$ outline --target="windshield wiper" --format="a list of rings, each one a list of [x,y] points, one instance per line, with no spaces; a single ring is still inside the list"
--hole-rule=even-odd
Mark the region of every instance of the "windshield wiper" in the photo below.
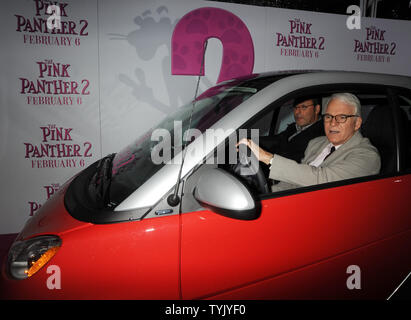
[[[96,171],[91,180],[89,186],[89,191],[91,191],[96,204],[98,207],[103,208],[107,206],[110,202],[109,195],[109,190],[111,181],[112,169],[112,161],[115,155],[114,153],[101,159],[98,164]]]

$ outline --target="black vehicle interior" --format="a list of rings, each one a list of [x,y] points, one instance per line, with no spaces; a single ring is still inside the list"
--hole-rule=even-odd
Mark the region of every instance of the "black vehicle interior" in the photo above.
[[[392,112],[388,105],[377,105],[372,109],[362,127],[361,130],[363,136],[368,138],[373,145],[377,148],[380,154],[381,162],[380,174],[384,174],[392,172],[396,169],[397,158],[395,133],[393,117],[392,116]]]

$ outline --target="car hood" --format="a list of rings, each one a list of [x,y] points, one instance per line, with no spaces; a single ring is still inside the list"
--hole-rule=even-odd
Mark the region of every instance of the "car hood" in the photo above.
[[[80,221],[73,218],[67,211],[64,204],[64,195],[70,182],[68,182],[59,189],[51,198],[47,200],[41,208],[37,211],[35,215],[28,220],[16,240],[22,240],[40,235],[51,234],[58,235],[82,228],[91,226],[93,224]]]

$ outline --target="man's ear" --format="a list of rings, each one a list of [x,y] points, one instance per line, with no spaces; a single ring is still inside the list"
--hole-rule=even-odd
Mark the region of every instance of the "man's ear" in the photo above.
[[[362,123],[362,119],[361,117],[357,117],[356,119],[355,126],[355,131],[358,131],[360,128]]]
[[[321,107],[318,103],[315,107],[315,114],[318,115],[319,115],[321,111]]]

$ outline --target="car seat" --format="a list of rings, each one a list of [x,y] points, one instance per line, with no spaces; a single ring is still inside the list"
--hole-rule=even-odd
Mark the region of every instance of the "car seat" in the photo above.
[[[372,144],[376,147],[380,154],[381,164],[380,174],[384,174],[396,171],[397,156],[394,124],[391,108],[387,105],[378,105],[372,109],[361,129],[363,136],[368,138]]]

